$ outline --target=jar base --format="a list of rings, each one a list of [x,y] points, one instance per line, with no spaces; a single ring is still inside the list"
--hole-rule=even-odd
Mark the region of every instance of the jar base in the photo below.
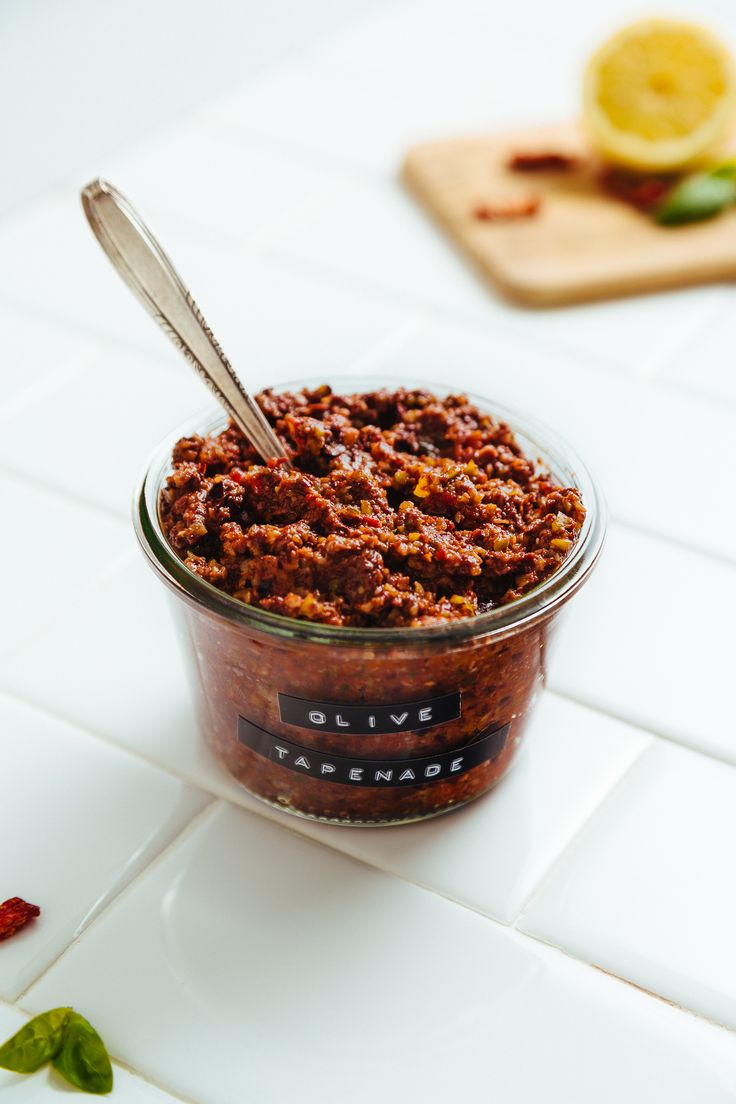
[[[380,827],[389,827],[415,823],[439,817],[465,807],[485,796],[493,790],[501,779],[500,778],[487,789],[464,800],[438,809],[402,817],[373,819],[352,819],[322,816],[305,812],[262,796],[244,786],[242,787],[251,797],[273,809],[315,823],[327,824],[339,827],[363,827],[367,828]]]

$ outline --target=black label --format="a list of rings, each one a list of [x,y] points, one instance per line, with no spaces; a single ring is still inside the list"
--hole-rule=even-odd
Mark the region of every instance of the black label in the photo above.
[[[438,782],[464,773],[474,767],[495,758],[503,750],[510,725],[487,730],[465,746],[435,755],[415,758],[408,757],[384,760],[348,758],[324,753],[285,740],[266,731],[241,716],[238,720],[238,739],[254,752],[293,771],[334,783],[366,787],[397,787]]]
[[[350,705],[306,700],[279,693],[278,700],[281,722],[302,728],[351,735],[384,734],[425,729],[461,717],[461,699],[459,691],[451,694],[424,700],[394,705]]]

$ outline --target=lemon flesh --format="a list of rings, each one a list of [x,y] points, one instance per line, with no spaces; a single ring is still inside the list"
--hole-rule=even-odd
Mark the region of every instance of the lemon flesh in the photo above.
[[[592,142],[608,160],[642,170],[676,170],[702,161],[725,137],[733,125],[736,106],[736,79],[732,57],[726,47],[711,33],[696,25],[667,20],[649,20],[629,25],[604,44],[591,59],[585,72],[583,94],[583,117]]]

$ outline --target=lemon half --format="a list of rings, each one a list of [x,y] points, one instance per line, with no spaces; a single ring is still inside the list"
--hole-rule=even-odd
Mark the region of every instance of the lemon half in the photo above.
[[[736,75],[730,51],[709,31],[690,23],[664,19],[652,19],[631,24],[609,39],[592,57],[585,71],[583,90],[583,116],[591,141],[608,160],[642,170],[669,171],[695,164],[716,148],[733,126],[736,103]]]

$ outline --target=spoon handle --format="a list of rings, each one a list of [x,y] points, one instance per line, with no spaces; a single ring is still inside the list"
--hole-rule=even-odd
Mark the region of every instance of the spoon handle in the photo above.
[[[119,274],[196,370],[264,460],[285,456],[285,450],[257,404],[244,389],[189,292],[165,252],[127,199],[109,183],[98,178],[86,186],[81,193],[82,205],[93,232]]]

